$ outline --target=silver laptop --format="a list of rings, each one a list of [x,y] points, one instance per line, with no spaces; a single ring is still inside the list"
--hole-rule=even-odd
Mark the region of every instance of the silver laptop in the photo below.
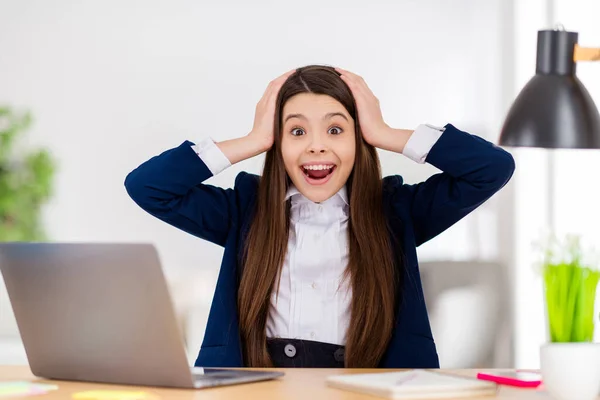
[[[151,244],[65,243],[0,243],[0,266],[32,373],[37,376],[52,379],[185,388],[201,388],[274,379],[284,374],[279,372],[208,368],[189,368],[183,341],[157,251]]]

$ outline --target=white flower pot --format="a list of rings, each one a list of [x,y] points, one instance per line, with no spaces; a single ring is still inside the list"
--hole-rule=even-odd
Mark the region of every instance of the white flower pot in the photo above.
[[[600,343],[549,343],[540,348],[540,359],[541,371],[544,388],[555,400],[594,400],[600,393]]]

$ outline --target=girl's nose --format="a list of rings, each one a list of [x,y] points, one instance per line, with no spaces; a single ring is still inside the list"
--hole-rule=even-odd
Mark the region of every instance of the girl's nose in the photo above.
[[[318,148],[316,147],[311,147],[309,150],[309,152],[314,154],[319,153],[325,153],[326,151],[327,150],[323,147]]]

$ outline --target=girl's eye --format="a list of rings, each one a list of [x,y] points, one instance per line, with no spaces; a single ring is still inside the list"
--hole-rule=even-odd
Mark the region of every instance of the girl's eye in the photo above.
[[[338,135],[342,133],[342,129],[338,127],[333,127],[329,129],[329,133],[333,135]]]
[[[292,128],[291,134],[294,136],[300,136],[304,134],[304,130],[301,128],[294,128],[293,130]]]

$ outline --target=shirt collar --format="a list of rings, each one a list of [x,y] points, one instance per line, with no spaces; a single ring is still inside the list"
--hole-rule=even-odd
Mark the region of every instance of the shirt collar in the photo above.
[[[294,185],[290,183],[290,185],[288,189],[284,200],[286,201],[292,197],[292,203],[300,199],[304,199],[310,201],[304,197],[301,193]],[[344,185],[336,194],[329,199],[324,202],[329,202],[330,200],[335,199],[342,200],[345,205],[349,206],[346,186]]]

